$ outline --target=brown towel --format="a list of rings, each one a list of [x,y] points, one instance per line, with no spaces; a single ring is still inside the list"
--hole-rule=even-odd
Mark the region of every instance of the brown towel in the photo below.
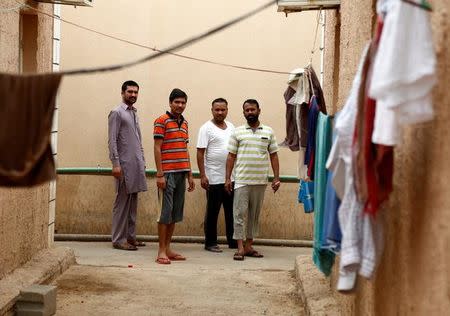
[[[22,75],[0,74],[0,146],[1,150],[0,161],[0,186],[19,187],[37,185],[55,178],[55,166],[50,143],[50,136],[57,92],[61,79],[61,75],[57,74],[33,75]]]

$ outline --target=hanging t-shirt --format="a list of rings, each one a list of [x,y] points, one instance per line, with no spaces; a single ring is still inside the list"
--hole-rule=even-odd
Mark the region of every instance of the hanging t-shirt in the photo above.
[[[429,19],[429,14],[425,11],[402,1],[390,0],[378,1],[377,10],[378,14],[385,16],[383,29],[376,57],[374,61],[371,82],[369,89],[369,96],[377,101],[374,129],[372,136],[372,141],[377,144],[388,145],[395,145],[399,143],[401,138],[401,125],[423,122],[433,119],[433,114],[431,91],[436,82],[435,70],[436,66],[436,58],[433,45],[431,25]]]
[[[225,121],[227,127],[226,129],[222,129],[215,125],[211,120],[202,125],[199,131],[197,144],[197,148],[205,148],[205,172],[210,184],[221,184],[225,183],[225,175],[226,163],[228,152],[227,148],[230,136],[234,129],[234,125],[230,121]]]

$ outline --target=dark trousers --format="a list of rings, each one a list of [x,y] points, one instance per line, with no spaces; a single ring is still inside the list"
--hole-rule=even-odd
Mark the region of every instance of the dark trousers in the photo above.
[[[205,247],[209,247],[217,245],[217,223],[221,205],[223,205],[225,219],[227,243],[231,247],[236,247],[236,242],[233,238],[233,232],[234,228],[233,221],[233,193],[229,194],[224,190],[224,184],[218,184],[216,185],[210,185],[209,189],[206,193],[207,197],[207,205],[204,222],[205,242]]]

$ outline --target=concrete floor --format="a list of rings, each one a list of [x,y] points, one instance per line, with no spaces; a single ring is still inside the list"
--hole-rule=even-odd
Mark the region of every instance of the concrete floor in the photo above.
[[[189,258],[184,262],[173,262],[169,265],[159,265],[154,262],[157,248],[157,244],[151,243],[135,252],[130,252],[112,249],[110,243],[94,242],[57,242],[57,246],[65,246],[74,248],[78,265],[73,266],[54,282],[58,287],[57,306],[57,315],[219,315],[303,315],[303,307],[299,301],[293,271],[296,255],[312,253],[309,248],[267,247],[254,247],[264,254],[265,258],[247,258],[242,262],[232,261],[233,250],[224,248],[224,252],[217,254],[204,251],[201,244],[174,244],[173,249]]]

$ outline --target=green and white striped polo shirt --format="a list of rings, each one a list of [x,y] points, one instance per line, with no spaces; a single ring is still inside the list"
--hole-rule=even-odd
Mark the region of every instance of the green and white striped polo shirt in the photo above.
[[[254,130],[247,124],[235,128],[230,138],[228,148],[229,152],[237,155],[234,169],[236,186],[249,185],[266,184],[268,180],[269,166],[269,155],[278,151],[279,149],[277,145],[276,138],[271,127],[262,124]]]

